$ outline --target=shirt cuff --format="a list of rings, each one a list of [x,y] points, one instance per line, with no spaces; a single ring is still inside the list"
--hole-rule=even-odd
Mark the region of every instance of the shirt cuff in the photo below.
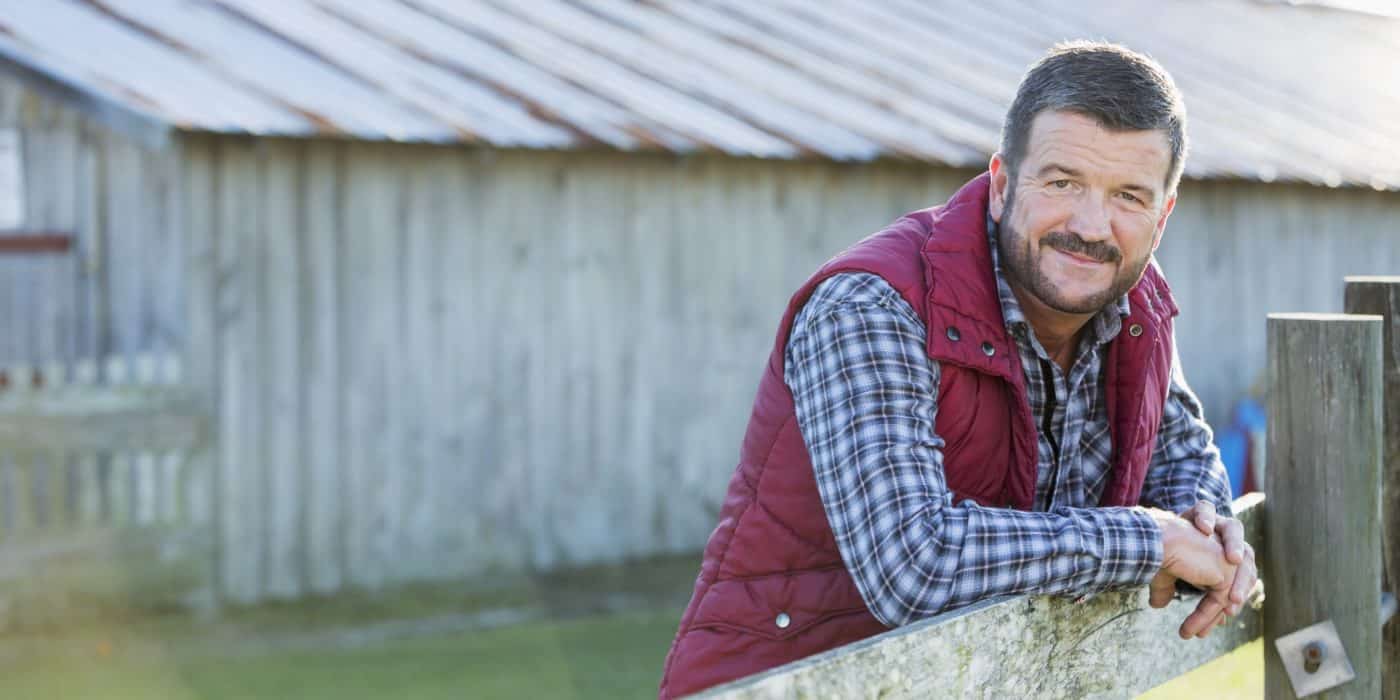
[[[1097,590],[1138,586],[1149,583],[1161,568],[1163,553],[1160,529],[1150,515],[1139,510],[1128,508],[1085,509],[1096,523],[1099,537],[1096,566],[1092,579],[1092,587]]]

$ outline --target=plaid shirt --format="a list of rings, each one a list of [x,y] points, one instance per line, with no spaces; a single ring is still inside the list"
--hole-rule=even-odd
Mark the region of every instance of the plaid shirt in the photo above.
[[[897,626],[993,596],[1024,593],[1079,594],[1148,583],[1161,566],[1160,532],[1149,515],[1131,508],[1095,508],[1110,470],[1111,441],[1101,378],[1105,345],[1116,336],[1129,309],[1126,296],[1102,310],[1090,323],[1068,375],[1054,363],[1036,339],[1002,275],[997,257],[994,226],[989,228],[1002,313],[1025,368],[1028,396],[1038,430],[1039,461],[1034,512],[984,507],[971,502],[954,505],[943,474],[943,439],[934,432],[940,366],[925,354],[926,327],[902,296],[877,275],[841,273],[821,283],[795,319],[786,349],[785,380],[794,395],[796,415],[814,467],[819,491],[842,558],[870,611],[886,625]],[[1230,487],[1200,406],[1174,358],[1171,386],[1141,502],[1178,513],[1204,499],[1229,515]]]

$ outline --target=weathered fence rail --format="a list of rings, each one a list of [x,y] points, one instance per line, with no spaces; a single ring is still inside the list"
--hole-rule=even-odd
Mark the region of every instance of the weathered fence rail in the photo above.
[[[211,602],[213,559],[209,476],[190,469],[191,458],[211,441],[207,424],[182,379],[178,361],[172,357],[144,356],[39,368],[7,367],[0,396],[0,627],[49,623],[118,608],[164,607]]]
[[[1277,314],[1269,316],[1270,410],[1265,491],[1237,498],[1233,506],[1255,548],[1268,595],[1204,640],[1180,640],[1176,630],[1200,596],[1180,597],[1163,610],[1151,609],[1145,589],[1101,594],[1082,602],[1042,596],[990,600],[705,691],[698,697],[734,699],[830,697],[976,697],[1119,698],[1146,691],[1254,639],[1265,638],[1266,697],[1378,698],[1399,698],[1400,622],[1384,623],[1381,593],[1396,588],[1400,511],[1400,277],[1348,278],[1346,314]],[[1304,643],[1318,640],[1308,628],[1330,621],[1342,648],[1322,644],[1319,667],[1304,665],[1304,646],[1275,642],[1301,630]],[[1343,684],[1324,687],[1345,665],[1354,676]],[[1294,666],[1301,675],[1290,678],[1284,666]]]
[[[1260,636],[1260,615],[1250,606],[1227,626],[1217,629],[1205,640],[1182,641],[1176,632],[1182,620],[1195,608],[1200,596],[1184,596],[1160,610],[1149,607],[1146,589],[1104,593],[1080,602],[1061,597],[1039,596],[1003,598],[970,606],[710,690],[698,697],[743,700],[766,698],[914,698],[939,697],[1038,698],[1119,698],[1147,690]],[[1261,494],[1249,494],[1234,503],[1251,542],[1261,534]]]

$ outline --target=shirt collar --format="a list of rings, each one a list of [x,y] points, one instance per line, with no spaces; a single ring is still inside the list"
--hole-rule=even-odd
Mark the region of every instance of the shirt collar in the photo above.
[[[1006,327],[1018,339],[1033,338],[1029,324],[1001,269],[998,246],[999,226],[989,215],[985,218],[993,270],[997,285],[998,296]],[[1094,345],[1101,345],[1114,339],[1121,330],[1122,322],[1132,311],[1126,294],[1102,308],[1091,321],[1091,335]]]

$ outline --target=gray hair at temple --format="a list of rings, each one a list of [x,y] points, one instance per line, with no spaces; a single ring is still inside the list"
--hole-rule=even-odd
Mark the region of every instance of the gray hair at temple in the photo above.
[[[1024,76],[1006,118],[1001,137],[1000,154],[1013,174],[1024,155],[1035,115],[1047,110],[1077,113],[1094,119],[1105,128],[1116,131],[1162,130],[1168,138],[1171,156],[1165,184],[1167,194],[1174,193],[1180,180],[1187,154],[1186,113],[1181,94],[1171,77],[1163,67],[1150,57],[1112,43],[1077,41],[1056,44]]]

